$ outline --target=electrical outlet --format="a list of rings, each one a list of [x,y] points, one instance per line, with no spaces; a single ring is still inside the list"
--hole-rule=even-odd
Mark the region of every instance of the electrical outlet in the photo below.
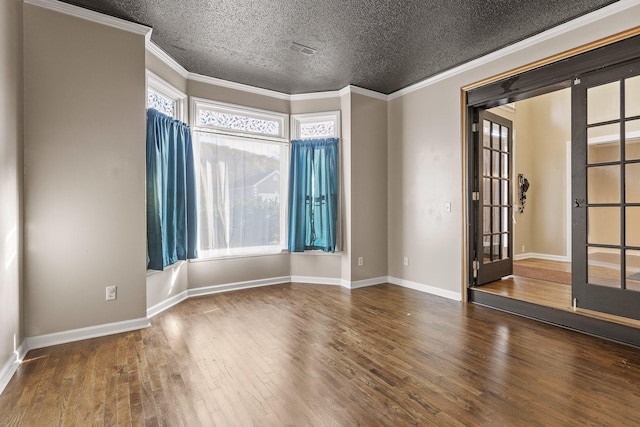
[[[364,262],[364,258],[362,257],[358,257],[358,266],[363,266]]]
[[[116,300],[117,296],[117,287],[115,286],[108,286],[104,289],[106,289],[106,299],[107,301],[112,300]]]
[[[409,257],[405,256],[403,261],[404,265],[404,266],[408,266],[409,264]]]

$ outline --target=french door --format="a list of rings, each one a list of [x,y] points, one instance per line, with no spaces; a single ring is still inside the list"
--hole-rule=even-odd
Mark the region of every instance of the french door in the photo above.
[[[572,200],[572,294],[575,306],[640,320],[640,59],[621,66],[614,66],[581,76],[574,81],[572,92]]]
[[[512,122],[482,109],[478,109],[477,120],[474,125],[474,150],[475,164],[473,200],[474,223],[473,278],[474,285],[480,285],[494,281],[511,274],[513,269],[512,230]]]

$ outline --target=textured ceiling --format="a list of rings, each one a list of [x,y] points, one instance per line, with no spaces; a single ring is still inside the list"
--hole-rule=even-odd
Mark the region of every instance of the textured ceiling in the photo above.
[[[338,90],[350,84],[387,94],[459,65],[615,2],[610,0],[581,0],[559,1],[536,0],[216,0],[63,0],[69,3],[153,27],[152,40],[190,72],[290,94]],[[316,49],[316,54],[308,56],[290,49],[292,42]]]

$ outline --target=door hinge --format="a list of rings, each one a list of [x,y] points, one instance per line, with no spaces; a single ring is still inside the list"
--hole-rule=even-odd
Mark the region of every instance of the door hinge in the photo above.
[[[476,279],[477,279],[478,275],[478,271],[480,266],[478,260],[474,260],[473,263],[473,278]]]
[[[474,133],[479,131],[479,124],[477,123],[473,123],[472,126],[472,132],[474,132]]]
[[[472,200],[474,201],[478,201],[480,199],[479,195],[479,191],[476,191],[472,192]]]

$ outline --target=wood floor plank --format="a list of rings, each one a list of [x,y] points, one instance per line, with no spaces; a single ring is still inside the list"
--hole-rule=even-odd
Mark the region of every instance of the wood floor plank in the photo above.
[[[97,425],[194,426],[409,426],[424,425],[457,426],[637,425],[640,418],[640,350],[478,306],[461,303],[391,285],[382,285],[349,291],[339,287],[285,284],[190,299],[153,318],[152,328],[32,351],[0,397],[0,426]]]

